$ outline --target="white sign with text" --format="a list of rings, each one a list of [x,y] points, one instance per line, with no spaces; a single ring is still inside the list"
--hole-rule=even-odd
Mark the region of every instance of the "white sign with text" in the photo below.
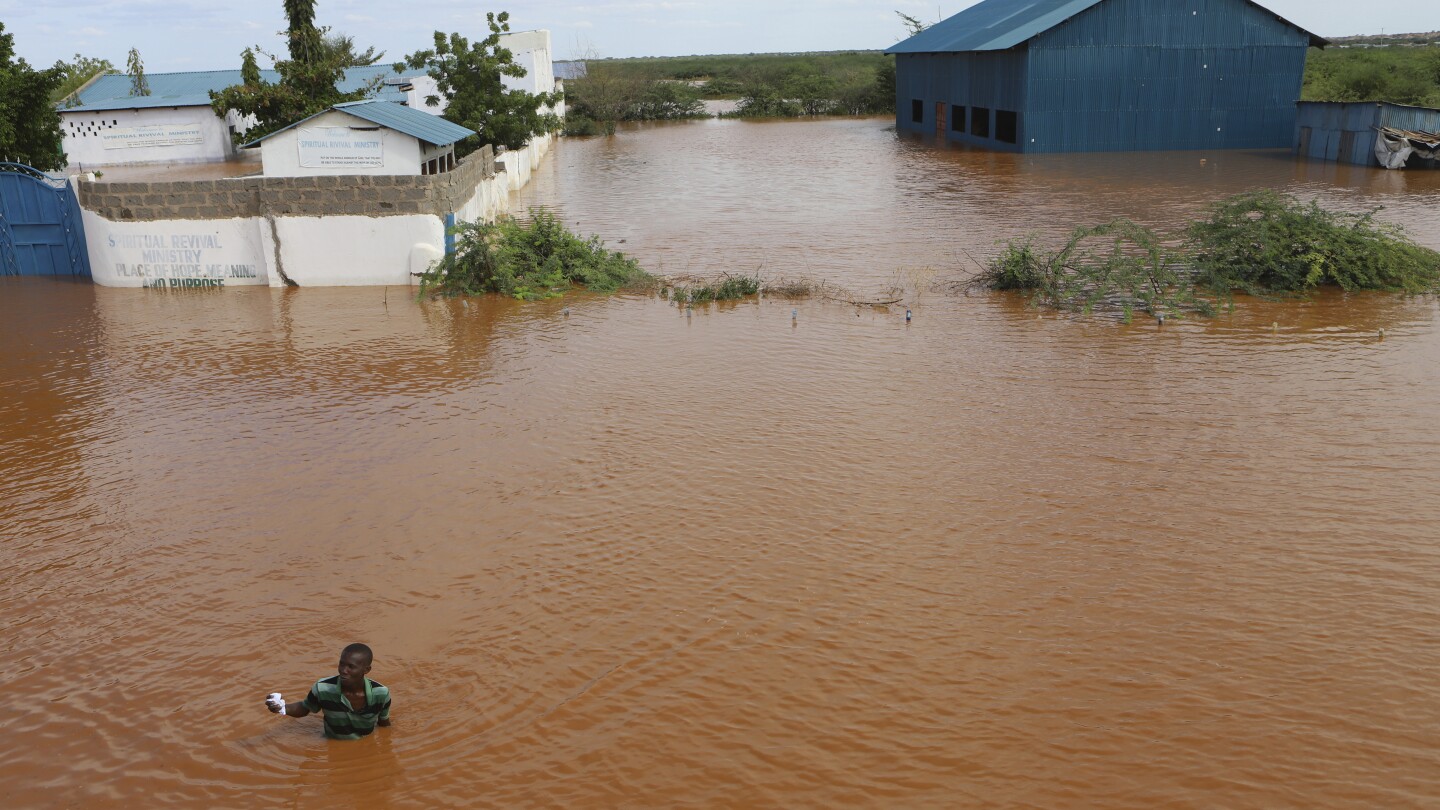
[[[377,128],[359,130],[346,127],[300,128],[297,141],[300,166],[307,168],[378,168],[384,166],[384,153],[382,132]]]
[[[131,127],[121,127],[102,131],[100,134],[104,149],[120,149],[175,146],[201,144],[204,140],[200,123],[192,124],[160,124]]]

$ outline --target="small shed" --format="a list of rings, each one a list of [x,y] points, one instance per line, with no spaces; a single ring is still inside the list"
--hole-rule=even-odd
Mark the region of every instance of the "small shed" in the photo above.
[[[1290,147],[1308,47],[1327,42],[1250,0],[985,0],[886,50],[896,57],[897,129],[1000,150],[1023,152],[1071,152],[1257,148]]]
[[[225,117],[215,115],[209,93],[242,83],[240,70],[146,73],[147,94],[136,96],[133,77],[123,74],[101,74],[56,106],[60,115],[63,143],[71,167],[88,168],[138,164],[220,162],[235,156],[231,131],[244,132],[248,123],[232,112]],[[378,99],[405,102],[411,81],[428,79],[424,70],[407,69],[398,73],[389,64],[348,68],[336,89],[346,93],[369,87]],[[273,70],[261,71],[263,80],[276,84],[281,76]]]
[[[1300,102],[1295,137],[1296,153],[1309,158],[1368,166],[1384,166],[1388,168],[1421,167],[1434,168],[1437,164],[1437,148],[1440,144],[1440,110],[1385,102]]]
[[[260,147],[264,176],[281,177],[328,175],[431,175],[449,171],[457,165],[453,144],[478,133],[444,119],[395,102],[366,100],[335,105],[327,110],[249,143],[244,148]]]

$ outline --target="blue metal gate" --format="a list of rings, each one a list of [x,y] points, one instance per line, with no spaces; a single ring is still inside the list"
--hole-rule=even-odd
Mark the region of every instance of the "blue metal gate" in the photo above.
[[[34,275],[90,277],[91,273],[78,203],[68,180],[52,178],[29,166],[13,163],[0,163],[0,275]]]

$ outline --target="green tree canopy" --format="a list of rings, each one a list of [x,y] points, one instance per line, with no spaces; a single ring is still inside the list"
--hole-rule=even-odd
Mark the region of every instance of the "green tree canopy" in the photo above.
[[[374,89],[372,85],[345,94],[336,89],[347,68],[356,64],[353,42],[337,47],[328,46],[324,36],[325,30],[315,26],[315,0],[283,0],[290,27],[285,32],[291,59],[281,60],[269,54],[281,79],[275,84],[264,81],[255,62],[255,49],[247,49],[242,56],[242,84],[211,92],[212,108],[222,118],[232,109],[243,116],[253,116],[258,122],[243,133],[235,133],[236,143],[260,138],[327,109],[336,104],[363,99]],[[372,50],[359,56],[366,57],[373,55]]]
[[[51,100],[58,103],[64,100],[97,75],[116,73],[116,68],[109,60],[87,56],[77,53],[72,61],[58,60],[52,68],[62,75],[62,82],[52,93]]]
[[[50,96],[64,80],[62,73],[54,68],[36,71],[22,58],[15,58],[12,35],[4,33],[4,25],[0,22],[0,158],[27,164],[43,171],[63,169],[67,161],[63,151],[59,114]]]
[[[508,12],[486,14],[491,34],[473,43],[457,33],[446,35],[438,31],[434,33],[434,48],[417,52],[406,57],[405,64],[414,69],[425,68],[447,101],[444,118],[479,132],[479,139],[469,138],[457,145],[457,154],[465,155],[488,143],[514,149],[522,148],[533,136],[559,128],[559,117],[545,110],[559,103],[562,97],[559,92],[537,93],[505,88],[502,77],[522,77],[526,75],[524,67],[516,63],[512,51],[501,46],[501,35],[509,31]],[[426,101],[433,103],[438,100],[433,97]]]

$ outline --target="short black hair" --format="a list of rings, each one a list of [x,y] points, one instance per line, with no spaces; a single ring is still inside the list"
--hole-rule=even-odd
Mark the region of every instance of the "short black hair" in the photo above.
[[[354,652],[362,653],[368,662],[373,662],[373,653],[371,649],[368,645],[359,642],[350,644],[343,649],[341,655],[342,658]]]

